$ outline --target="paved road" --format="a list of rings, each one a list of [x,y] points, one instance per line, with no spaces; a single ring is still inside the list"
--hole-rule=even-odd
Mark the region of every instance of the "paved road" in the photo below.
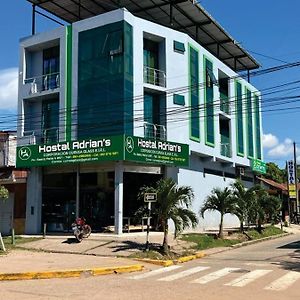
[[[234,299],[241,300],[296,300],[300,299],[300,234],[261,243],[217,254],[206,258],[167,268],[153,267],[140,273],[71,279],[49,280],[18,282],[0,282],[1,299],[140,299],[183,299],[230,300]]]

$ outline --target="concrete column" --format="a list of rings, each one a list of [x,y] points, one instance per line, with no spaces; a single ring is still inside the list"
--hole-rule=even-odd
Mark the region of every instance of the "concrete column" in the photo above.
[[[114,218],[115,222],[114,227],[115,225],[115,233],[119,235],[123,234],[122,233],[123,223],[123,174],[124,170],[122,162],[117,162],[115,165],[115,214]]]
[[[28,234],[34,234],[41,233],[41,222],[42,200],[42,168],[35,167],[30,169],[27,180],[26,208],[26,212],[25,233]]]

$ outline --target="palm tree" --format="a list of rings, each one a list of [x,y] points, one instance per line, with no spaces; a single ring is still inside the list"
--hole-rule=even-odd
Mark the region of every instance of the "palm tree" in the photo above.
[[[185,229],[189,227],[194,227],[198,224],[198,220],[196,214],[190,210],[191,205],[194,198],[194,194],[192,188],[188,186],[178,186],[173,179],[170,178],[166,179],[162,179],[157,182],[155,187],[142,187],[139,194],[139,198],[143,197],[144,193],[149,192],[157,192],[157,201],[155,210],[155,214],[157,215],[160,225],[161,224],[164,235],[162,247],[164,252],[169,253],[168,238],[168,233],[169,227],[168,222],[170,218],[174,223],[175,229],[174,236],[175,238]]]
[[[219,212],[220,212],[221,217],[220,221],[218,237],[221,238],[225,237],[224,236],[223,231],[223,219],[225,214],[229,213],[233,213],[234,209],[234,206],[232,198],[231,190],[227,187],[223,189],[223,190],[219,188],[214,188],[211,193],[206,199],[203,205],[200,210],[200,213],[203,218],[204,214],[207,210],[211,211],[215,210]]]
[[[257,223],[258,232],[262,232],[262,226],[266,219],[267,218],[271,219],[270,220],[274,219],[279,212],[281,207],[281,203],[279,198],[274,196],[270,196],[264,188],[260,186],[257,186],[255,192],[255,197],[256,203],[254,212],[256,217]]]
[[[247,219],[249,222],[249,214],[253,205],[255,205],[255,187],[248,189],[247,190],[241,180],[236,180],[235,182],[230,185],[233,189],[234,210],[233,213],[239,218],[240,224],[240,231],[244,233],[244,223]]]

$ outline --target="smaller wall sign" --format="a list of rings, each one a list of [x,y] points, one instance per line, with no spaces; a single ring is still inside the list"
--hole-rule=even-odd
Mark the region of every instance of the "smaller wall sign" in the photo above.
[[[252,170],[255,172],[257,172],[261,174],[266,174],[267,170],[267,168],[266,163],[262,161],[257,159],[253,159],[252,161],[251,159]]]

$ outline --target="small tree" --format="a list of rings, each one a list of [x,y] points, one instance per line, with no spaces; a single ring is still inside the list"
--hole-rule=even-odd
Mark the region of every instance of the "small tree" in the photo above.
[[[9,193],[7,189],[3,186],[0,186],[0,199],[6,200],[7,198],[8,200],[9,194]]]
[[[265,222],[267,218],[271,221],[276,221],[276,219],[281,207],[281,202],[279,198],[272,196],[269,195],[265,189],[260,186],[257,186],[255,192],[255,206],[253,209],[253,214],[256,218],[258,231],[261,232],[262,230],[262,226]]]
[[[155,206],[155,214],[157,215],[159,224],[161,224],[162,229],[164,233],[163,243],[162,246],[165,253],[169,253],[168,239],[168,235],[169,227],[168,222],[170,218],[174,223],[175,229],[174,236],[175,238],[185,229],[189,227],[194,227],[198,224],[198,220],[196,214],[192,211],[190,209],[194,196],[192,188],[188,186],[178,186],[173,179],[167,178],[169,179],[162,179],[157,182],[155,187],[151,187],[147,186],[141,188],[139,195],[139,198],[144,197],[144,193],[151,192],[157,192],[157,202]]]
[[[227,187],[223,189],[223,190],[219,188],[214,188],[211,193],[206,199],[203,205],[200,209],[200,213],[203,218],[204,214],[207,210],[211,211],[215,210],[219,212],[221,216],[220,219],[219,231],[218,235],[219,239],[224,237],[223,230],[223,219],[225,214],[234,212],[234,205],[233,198],[231,192],[231,190]]]
[[[248,189],[246,188],[241,180],[237,180],[232,184],[233,192],[234,209],[233,213],[239,218],[240,224],[240,231],[244,233],[244,223],[245,221],[249,221],[251,212],[252,206],[255,205],[255,187]]]

